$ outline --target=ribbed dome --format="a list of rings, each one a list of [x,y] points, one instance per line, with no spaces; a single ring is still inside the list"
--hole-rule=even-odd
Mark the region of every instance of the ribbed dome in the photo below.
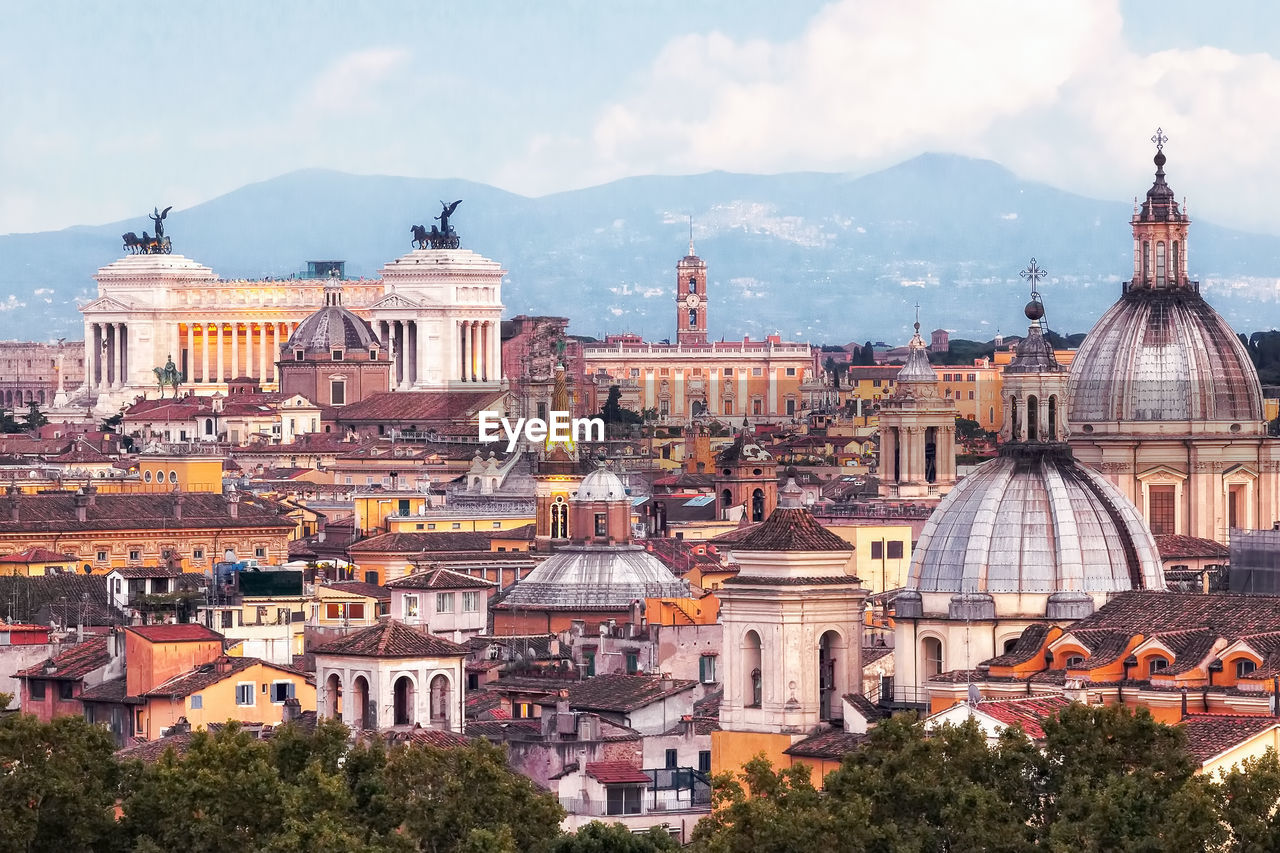
[[[572,500],[582,502],[607,501],[619,501],[628,500],[626,488],[621,479],[615,474],[601,466],[590,473],[584,478]]]
[[[960,481],[939,505],[926,524],[915,547],[907,588],[924,592],[977,593],[1104,593],[1135,589],[1164,589],[1163,573],[1155,542],[1135,506],[1106,478],[1075,461],[1066,447],[1010,445],[999,456]]]
[[[326,352],[336,347],[352,350],[363,350],[381,346],[367,322],[340,305],[330,304],[313,313],[298,325],[284,347],[291,352],[299,347],[308,352]]]
[[[1138,420],[1261,421],[1263,416],[1261,390],[1257,373],[1237,336],[1196,290],[1186,287],[1165,290],[1133,287],[1105,313],[1086,338],[1071,365],[1069,421],[1077,428],[1095,421]]]
[[[689,589],[686,583],[677,579],[663,563],[637,545],[580,545],[561,547],[511,590],[501,604],[504,609],[542,608],[617,610],[626,609],[634,601],[647,598],[688,597]]]

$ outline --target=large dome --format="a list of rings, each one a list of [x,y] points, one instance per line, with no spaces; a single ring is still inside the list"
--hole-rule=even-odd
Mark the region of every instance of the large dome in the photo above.
[[[648,598],[689,597],[689,587],[684,581],[678,580],[662,562],[637,545],[587,545],[562,546],[508,593],[501,606],[511,609],[625,610],[634,601]]]
[[[915,547],[907,588],[915,591],[977,594],[1020,593],[1108,593],[1136,589],[1164,589],[1163,572],[1154,540],[1136,508],[1110,481],[1074,460],[1065,445],[1006,445],[1000,457],[985,464],[964,479],[943,499],[926,524]]]
[[[309,353],[323,353],[337,347],[349,350],[365,350],[381,346],[367,322],[339,304],[328,304],[304,319],[295,329],[284,347],[290,351],[300,348]]]
[[[1149,421],[1191,420],[1202,421],[1260,422],[1263,417],[1261,389],[1257,373],[1237,336],[1195,289],[1184,287],[1166,290],[1132,287],[1101,318],[1082,344],[1072,363],[1069,388],[1069,420],[1077,433],[1092,422],[1126,420]]]

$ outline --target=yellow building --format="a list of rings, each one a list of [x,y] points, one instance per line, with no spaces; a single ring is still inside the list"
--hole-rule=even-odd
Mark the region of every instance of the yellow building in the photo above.
[[[224,656],[166,680],[140,696],[144,703],[137,709],[138,735],[150,738],[157,737],[184,716],[193,728],[234,720],[276,723],[285,721],[285,700],[296,699],[303,711],[316,709],[316,689],[304,674],[291,668],[254,658]]]
[[[77,567],[74,557],[64,554],[58,554],[47,549],[37,547],[11,554],[0,556],[0,576],[16,575],[29,577],[61,572],[74,572]]]
[[[826,528],[854,546],[853,563],[853,572],[872,595],[905,586],[912,556],[912,527],[907,524],[862,525],[826,524]]]

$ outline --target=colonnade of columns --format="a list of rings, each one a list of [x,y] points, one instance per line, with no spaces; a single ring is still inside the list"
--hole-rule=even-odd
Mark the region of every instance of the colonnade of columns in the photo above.
[[[457,326],[460,380],[464,382],[487,382],[500,379],[500,334],[497,322],[487,321],[458,321]]]
[[[244,376],[258,380],[259,384],[278,383],[277,360],[281,357],[280,348],[291,336],[297,323],[281,321],[267,322],[216,321],[209,323],[174,324],[172,348],[177,362],[179,353],[185,353],[185,364],[179,364],[186,374],[187,381],[196,384],[219,384]]]
[[[92,389],[110,389],[119,388],[125,383],[129,368],[128,333],[127,323],[121,322],[92,322],[89,327],[85,350],[85,384]]]

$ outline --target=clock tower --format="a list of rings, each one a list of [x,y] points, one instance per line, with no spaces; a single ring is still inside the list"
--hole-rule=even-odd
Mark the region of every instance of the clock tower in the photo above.
[[[676,343],[681,344],[707,344],[706,262],[695,255],[691,226],[689,253],[677,263],[676,308],[677,330]]]

